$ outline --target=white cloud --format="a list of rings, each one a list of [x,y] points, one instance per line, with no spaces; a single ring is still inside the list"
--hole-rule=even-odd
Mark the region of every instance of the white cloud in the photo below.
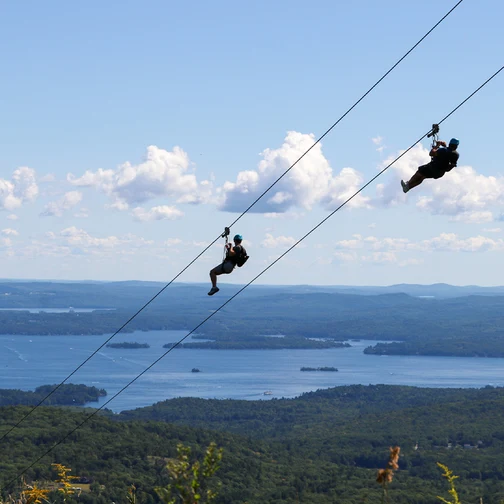
[[[400,266],[417,265],[424,263],[422,258],[403,256],[416,253],[456,252],[476,253],[504,251],[504,239],[494,239],[478,235],[473,237],[461,238],[453,233],[442,233],[432,238],[418,241],[413,241],[406,238],[379,238],[372,236],[364,237],[357,234],[348,239],[336,242],[334,257],[342,261],[359,261],[373,263],[396,263]]]
[[[398,260],[396,254],[393,252],[374,252],[369,255],[365,255],[361,257],[361,261],[376,264],[387,264],[396,263]]]
[[[111,207],[121,210],[127,210],[131,205],[141,203],[157,198],[174,197],[178,203],[200,203],[210,201],[213,185],[209,180],[198,183],[195,174],[188,173],[190,166],[189,155],[177,146],[171,152],[154,146],[148,146],[145,161],[137,165],[133,165],[128,162],[121,165],[115,169],[87,171],[82,176],[77,178],[70,173],[66,179],[73,185],[83,187],[92,187],[106,194],[111,200]]]
[[[322,152],[322,147],[320,142],[282,178],[269,193],[262,198],[250,211],[260,213],[272,214],[283,213],[293,207],[299,207],[309,210],[317,203],[331,209],[351,195],[362,181],[362,177],[352,168],[343,168],[338,175],[333,175],[333,170]],[[315,135],[289,131],[282,146],[277,149],[266,149],[261,153],[262,159],[259,163],[257,170],[240,171],[235,182],[227,182],[218,190],[221,196],[220,209],[235,212],[244,210],[315,143]],[[349,205],[354,207],[365,206],[366,198],[358,195]]]
[[[343,168],[338,175],[335,176],[330,180],[328,193],[323,199],[326,209],[333,210],[343,203],[357,192],[363,184],[364,180],[362,176],[357,171],[352,168]],[[368,197],[359,194],[347,203],[348,207],[361,208],[371,208]]]
[[[429,162],[428,151],[421,144],[417,144],[406,154],[389,168],[388,172],[393,174],[388,182],[378,183],[376,187],[376,195],[371,201],[372,205],[377,207],[381,206],[390,207],[406,201],[407,197],[411,197],[418,188],[414,189],[406,195],[403,192],[400,183],[401,179],[408,180],[417,170],[419,166]],[[380,171],[387,166],[400,154],[405,151],[403,150],[383,161],[379,167]]]
[[[177,238],[173,238],[165,241],[164,244],[166,247],[170,247],[182,244],[182,240]]]
[[[10,181],[5,179],[0,179],[0,209],[13,210],[22,206],[23,203],[33,201],[37,196],[39,191],[34,170],[27,167],[22,167],[15,170]]]
[[[492,222],[494,219],[493,213],[490,211],[467,211],[455,216],[450,218],[450,221],[470,223],[471,224],[476,224]]]
[[[376,150],[381,153],[385,148],[385,146],[383,144],[383,137],[379,136],[372,138],[372,142],[377,146],[377,149]]]
[[[17,215],[13,214],[9,214],[7,217],[7,219],[14,221],[19,219],[19,217]]]
[[[0,247],[4,248],[8,248],[12,247],[12,240],[9,238],[0,238]]]
[[[446,215],[455,221],[470,223],[481,223],[493,221],[492,207],[504,204],[504,177],[487,176],[480,174],[472,167],[460,165],[449,172],[439,179],[427,179],[419,186],[406,194],[401,191],[400,180],[408,180],[417,171],[418,167],[430,161],[429,150],[418,144],[388,169],[393,175],[388,182],[377,184],[376,189],[376,197],[372,199],[371,204],[376,207],[383,206],[387,207],[405,203],[410,200],[416,201],[416,207],[423,211],[436,215]],[[403,150],[384,161],[380,168],[382,169],[393,161]]]
[[[399,251],[406,250],[411,245],[409,240],[405,238],[384,238],[380,239],[373,236],[364,237],[359,234],[354,234],[351,239],[341,240],[335,243],[335,248],[338,249],[354,250],[365,249],[376,251],[381,251],[385,250],[394,251]]]
[[[500,251],[504,250],[504,240],[500,239],[496,240],[486,237],[481,236],[471,237],[464,239],[459,238],[455,233],[443,233],[437,237],[419,242],[415,245],[419,249],[434,252],[440,251],[461,252],[475,252],[496,251]]]
[[[337,251],[334,253],[334,257],[339,260],[345,262],[353,262],[358,261],[359,257],[358,256],[355,252],[350,253],[348,252],[343,252]]]
[[[375,237],[371,236],[364,239],[363,241],[368,245],[371,250],[377,250],[375,251],[385,250],[400,251],[407,250],[410,246],[410,241],[405,238],[388,238],[379,239]]]
[[[398,265],[401,267],[415,266],[419,266],[423,264],[424,263],[424,259],[410,258],[399,262]]]
[[[184,243],[176,238],[163,241],[149,240],[131,233],[120,235],[110,235],[104,234],[96,235],[76,226],[72,226],[56,231],[49,231],[37,234],[32,238],[23,242],[16,241],[14,251],[17,258],[32,258],[49,257],[59,259],[84,259],[90,264],[95,261],[128,261],[147,260],[154,258],[170,259],[181,253],[190,246],[190,242]],[[4,238],[0,231],[0,248],[6,248],[12,245],[10,240],[14,235],[10,234]],[[178,245],[183,245],[180,250],[176,249]],[[7,253],[6,249],[2,251],[3,255]],[[78,263],[74,263],[78,269]]]
[[[80,208],[78,212],[74,214],[74,217],[79,218],[88,218],[89,216],[89,210],[86,208]]]
[[[82,198],[82,193],[78,191],[71,191],[64,194],[62,198],[57,201],[48,203],[45,207],[43,212],[40,213],[40,216],[54,216],[61,217],[65,211],[69,210],[81,202]]]
[[[297,240],[293,237],[281,236],[275,237],[271,234],[267,233],[265,239],[261,242],[261,246],[265,248],[288,248],[295,244]]]
[[[27,167],[22,167],[14,171],[12,178],[14,185],[14,195],[24,201],[33,201],[38,195],[39,191],[36,180],[35,170]]]
[[[268,203],[274,204],[277,205],[281,205],[290,201],[293,199],[293,195],[285,192],[279,191],[274,194],[274,196],[268,199]]]
[[[15,230],[10,228],[5,228],[7,229],[4,229],[0,232],[5,236],[17,236],[19,235],[18,231]]]
[[[39,258],[43,256],[47,256],[60,258],[72,255],[72,248],[67,246],[58,244],[54,241],[46,242],[34,239],[30,244],[21,249],[16,251],[17,255],[23,257],[28,257]],[[81,255],[80,253],[75,255]]]
[[[194,240],[186,243],[186,246],[188,243],[191,248],[193,247],[202,248],[206,247],[210,244],[209,243],[204,241],[198,241]],[[218,242],[217,242],[212,246],[215,248],[219,249],[223,249],[223,244]],[[243,245],[249,245],[247,241],[243,239]]]
[[[176,203],[217,203],[219,210],[235,212],[244,210],[254,201],[310,148],[310,152],[305,156],[266,194],[251,208],[250,212],[262,213],[266,218],[298,218],[304,216],[300,209],[311,210],[316,204],[331,212],[356,193],[365,181],[362,175],[352,167],[345,167],[335,173],[324,155],[320,143],[314,146],[315,135],[289,131],[279,149],[264,149],[257,169],[239,172],[234,182],[226,181],[213,198],[213,181],[199,182],[190,170],[192,165],[187,154],[179,146],[168,152],[155,146],[148,147],[145,161],[137,165],[126,163],[114,169],[87,171],[80,177],[68,174],[67,180],[75,186],[93,187],[109,196],[109,207],[121,210],[131,210],[134,218],[141,221],[148,221],[179,218],[184,214],[172,205],[154,206],[149,210],[138,204],[157,198],[174,198]],[[347,205],[353,207],[370,209],[402,205],[412,201],[420,210],[435,214],[444,214],[454,221],[468,223],[482,223],[494,220],[494,207],[504,203],[504,177],[488,177],[477,173],[473,168],[466,166],[457,167],[440,180],[425,180],[422,185],[405,195],[402,191],[399,181],[409,179],[421,165],[429,162],[428,149],[421,144],[417,144],[388,170],[390,177],[376,186],[376,194],[372,197],[357,194]],[[383,146],[383,137],[378,136],[371,139],[375,145]],[[380,170],[396,158],[397,153],[381,163]],[[55,210],[50,205],[45,214],[54,214]]]
[[[504,178],[478,174],[471,166],[460,166],[451,171],[429,188],[432,195],[420,197],[416,207],[434,214],[441,214],[453,216],[475,212],[483,212],[493,205],[502,204],[504,200]]]
[[[358,195],[347,205],[364,208],[394,207],[413,201],[420,210],[435,214],[447,215],[452,221],[468,223],[485,223],[494,220],[494,207],[504,204],[504,177],[485,176],[468,166],[459,166],[440,179],[425,181],[417,188],[405,195],[399,183],[401,179],[407,180],[417,171],[418,167],[429,162],[429,149],[419,143],[389,168],[390,178],[384,182],[377,184],[375,196],[371,198]],[[356,192],[364,182],[362,175],[348,166],[335,175],[319,143],[276,185],[272,192],[259,201],[251,211],[260,212],[269,217],[278,217],[294,207],[310,209],[317,203],[326,209],[333,210]],[[220,190],[221,198],[221,209],[231,211],[241,211],[253,201],[303,154],[314,143],[314,136],[289,131],[282,146],[277,149],[266,149],[262,154],[263,159],[259,164],[258,169],[240,172],[235,182],[226,182]],[[380,170],[389,165],[403,150],[389,157],[379,166]],[[382,145],[383,138],[378,137],[371,139],[375,145]]]
[[[192,240],[185,241],[181,239],[177,238],[171,238],[161,243],[161,247],[168,248],[176,247],[194,250],[194,248],[206,248],[209,244],[208,242]],[[216,242],[211,247],[219,250],[223,250],[223,242]],[[245,240],[244,239],[243,244],[249,246],[251,243]]]
[[[0,247],[3,248],[10,248],[13,246],[12,237],[15,237],[19,235],[18,231],[15,230],[10,228],[6,228],[1,231],[1,235],[5,236],[4,237],[0,237]]]
[[[85,230],[72,226],[52,235],[52,239],[58,241],[65,246],[71,247],[72,253],[76,252],[84,254],[101,254],[107,251],[117,253],[131,253],[131,249],[137,249],[146,246],[151,246],[154,242],[151,240],[146,240],[133,234],[129,234],[119,237],[114,235],[103,237],[95,237],[91,235]]]
[[[501,228],[497,227],[495,228],[485,228],[484,227],[483,232],[492,233],[499,233],[503,230]]]
[[[61,231],[58,236],[63,238],[68,245],[81,245],[104,248],[109,248],[114,247],[120,244],[120,240],[115,236],[111,236],[104,238],[99,238],[93,237],[84,230],[72,226]]]
[[[317,257],[315,261],[312,263],[311,264],[315,264],[323,266],[327,266],[333,263],[333,258],[329,257]],[[310,267],[312,265],[309,265],[309,266]]]
[[[339,241],[335,243],[335,248],[340,249],[359,249],[364,247],[364,242],[362,236],[359,234],[354,234],[353,236],[352,234],[352,239],[348,239]]]
[[[281,219],[296,220],[304,217],[306,213],[291,211],[287,211],[282,213],[278,212],[273,212],[265,213],[264,212],[263,217],[270,219]]]
[[[54,174],[48,174],[39,178],[39,182],[44,183],[53,182],[57,179],[56,178]]]
[[[132,214],[136,220],[142,221],[144,222],[148,221],[161,220],[175,220],[180,218],[185,214],[176,208],[177,207],[163,205],[165,206],[157,206],[147,210],[141,207],[134,208],[132,211]]]
[[[364,255],[360,256],[360,260],[367,262],[377,263],[396,262],[397,260],[395,253],[407,250],[411,247],[409,240],[402,238],[389,238],[379,239],[373,236],[366,237],[356,234],[351,239],[338,241],[335,245],[335,250],[343,250],[362,251],[362,253],[371,252],[371,255]],[[356,252],[353,252],[354,256],[354,261],[357,256]]]

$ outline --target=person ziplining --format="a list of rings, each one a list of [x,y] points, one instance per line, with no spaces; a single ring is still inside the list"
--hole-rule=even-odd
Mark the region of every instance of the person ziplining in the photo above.
[[[226,240],[224,248],[224,255],[222,263],[217,266],[210,271],[210,276],[212,287],[208,294],[210,297],[219,291],[217,284],[217,276],[223,274],[230,274],[234,270],[235,266],[242,267],[249,258],[245,249],[242,244],[243,237],[239,234],[235,235],[233,239],[234,243],[234,246],[228,242],[228,237],[230,233],[230,229],[226,227],[222,237]]]
[[[458,138],[452,138],[447,147],[446,142],[437,139],[437,134],[439,131],[439,126],[434,124],[431,131],[427,136],[434,137],[432,147],[429,153],[432,161],[419,167],[417,171],[408,182],[401,180],[401,184],[404,194],[410,190],[419,185],[427,178],[439,179],[447,172],[451,171],[457,164],[459,157],[457,150],[459,143]]]

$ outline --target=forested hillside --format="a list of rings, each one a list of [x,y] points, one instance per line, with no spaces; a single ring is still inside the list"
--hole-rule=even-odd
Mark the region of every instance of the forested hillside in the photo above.
[[[481,496],[487,503],[498,503],[504,496],[504,390],[489,388],[478,390],[424,389],[387,386],[351,386],[310,393],[296,399],[264,401],[229,401],[182,399],[167,401],[151,407],[116,415],[110,413],[92,418],[65,442],[27,473],[29,478],[41,481],[52,477],[50,462],[57,462],[72,467],[72,474],[92,479],[91,492],[81,494],[78,502],[126,502],[127,486],[132,483],[138,486],[138,502],[155,502],[154,486],[168,483],[163,461],[175,456],[177,443],[181,442],[193,448],[195,457],[200,456],[212,440],[224,449],[222,466],[214,478],[222,483],[217,503],[324,503],[343,502],[351,504],[379,502],[381,489],[375,480],[377,469],[385,466],[390,445],[401,445],[400,469],[390,487],[391,503],[432,504],[436,495],[446,495],[447,487],[435,462],[447,464],[460,477],[457,484],[463,503],[477,502]],[[39,408],[30,418],[3,440],[3,455],[0,461],[1,480],[5,483],[77,425],[86,414],[51,408]],[[27,411],[25,407],[3,407],[1,411],[0,434]]]

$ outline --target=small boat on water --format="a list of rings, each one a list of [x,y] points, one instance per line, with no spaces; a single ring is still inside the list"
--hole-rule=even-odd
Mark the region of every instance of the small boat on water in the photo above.
[[[265,395],[273,395],[273,392],[271,391],[266,391],[262,394]]]

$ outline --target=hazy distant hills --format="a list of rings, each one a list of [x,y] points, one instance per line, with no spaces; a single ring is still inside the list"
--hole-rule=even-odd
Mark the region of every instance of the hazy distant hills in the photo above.
[[[473,295],[483,295],[487,296],[504,295],[504,286],[485,287],[475,286],[454,286],[447,284],[439,283],[430,285],[410,284],[399,284],[388,286],[304,286],[286,286],[264,287],[267,289],[271,288],[283,290],[287,292],[304,293],[326,292],[331,293],[337,292],[339,293],[363,295],[374,295],[398,293],[402,293],[416,297],[421,296],[441,298],[463,297]],[[263,288],[259,286],[255,289]]]
[[[281,348],[316,348],[313,338],[339,342],[354,339],[389,341],[397,343],[376,345],[366,353],[386,354],[504,357],[504,287],[452,286],[444,284],[425,285],[361,286],[250,286],[228,304],[222,305],[241,287],[222,282],[219,295],[207,297],[208,284],[172,284],[129,323],[123,332],[138,330],[191,330],[209,317],[197,333],[213,341],[216,348],[262,348],[279,347],[280,342],[269,339],[264,335],[283,335]],[[165,284],[152,282],[110,282],[88,283],[16,282],[0,282],[0,308],[79,308],[112,309],[85,313],[29,313],[25,311],[0,311],[0,334],[106,334],[114,332],[163,288]]]
[[[443,298],[460,297],[474,295],[483,295],[487,296],[504,295],[504,286],[487,287],[472,286],[454,286],[447,284],[440,283],[430,285],[408,284],[401,284],[379,287],[368,286],[358,287],[351,287],[337,286],[333,288],[339,292],[359,294],[365,294],[370,295],[374,294],[395,293],[404,293],[413,296],[432,296],[438,298]]]
[[[167,284],[160,282],[136,281],[112,282],[65,282],[0,280],[0,308],[66,308],[70,306],[85,308],[113,308],[135,306],[146,301],[159,292]],[[288,286],[278,285],[272,286],[252,285],[239,294],[240,299],[273,295],[337,293],[370,296],[389,294],[404,294],[415,297],[433,297],[437,299],[443,299],[470,296],[504,296],[504,286],[485,287],[475,286],[454,286],[440,283],[431,285],[405,284],[386,286],[318,286],[302,285]],[[159,299],[188,302],[198,299],[207,301],[208,283],[174,283],[163,292]],[[243,286],[221,282],[221,293],[213,298],[218,302],[236,293]]]

